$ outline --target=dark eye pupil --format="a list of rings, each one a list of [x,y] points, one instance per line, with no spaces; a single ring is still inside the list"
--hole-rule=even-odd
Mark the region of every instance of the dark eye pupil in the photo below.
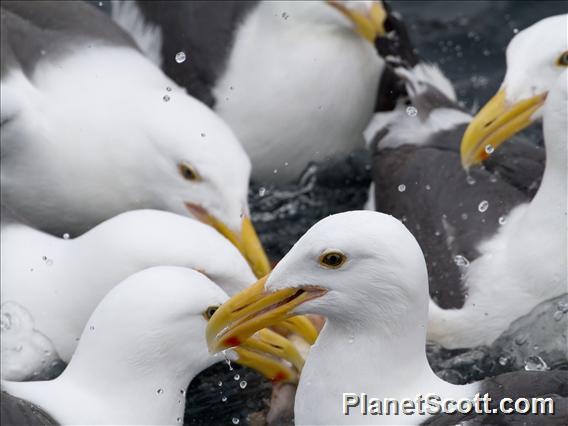
[[[210,319],[211,318],[218,308],[216,307],[210,307],[209,309],[208,307],[207,314]]]
[[[325,263],[331,266],[336,266],[341,263],[341,257],[337,254],[330,254],[325,257]]]
[[[568,66],[568,51],[566,52],[565,52],[559,57],[558,62],[561,66],[562,65]]]
[[[182,172],[184,177],[191,180],[195,178],[195,175],[193,171],[189,168],[185,166],[184,165]]]

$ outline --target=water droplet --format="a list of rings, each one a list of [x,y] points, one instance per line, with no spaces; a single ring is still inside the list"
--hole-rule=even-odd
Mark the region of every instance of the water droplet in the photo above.
[[[520,31],[519,30],[518,28],[514,28],[513,31],[514,34],[516,34]]]
[[[239,424],[240,420],[238,418],[234,417],[232,419],[232,423],[236,425],[237,424]]]
[[[96,328],[92,325],[89,327],[91,331],[94,331],[95,329]]]
[[[225,360],[228,366],[230,371],[233,371],[234,370],[231,364],[231,360],[229,358],[225,358],[227,359]]]
[[[549,368],[545,361],[539,356],[532,356],[528,357],[525,363],[525,370],[528,371],[545,371],[549,370]]]
[[[406,109],[406,111],[407,115],[412,117],[416,116],[418,111],[417,110],[414,106],[408,106]]]
[[[508,364],[509,360],[509,358],[505,356],[503,356],[499,358],[498,361],[501,366],[506,366]]]
[[[515,338],[515,343],[520,346],[526,343],[528,339],[528,336],[526,335],[520,335]]]
[[[567,303],[560,301],[557,304],[557,308],[564,313],[568,312],[568,303]]]
[[[181,395],[185,395],[186,391],[184,389],[180,389],[180,393]]]
[[[166,91],[171,92],[172,90],[172,88],[168,86],[166,87]]]
[[[200,134],[202,138],[206,136],[206,134],[204,133],[202,133]]]
[[[227,397],[225,396],[224,395],[221,399],[222,402],[226,402],[227,401]]]
[[[490,155],[491,154],[494,152],[494,147],[490,144],[489,144],[485,146],[485,152]]]
[[[64,238],[62,239],[68,240],[70,238],[70,234],[68,233],[64,233],[62,237]]]
[[[40,53],[43,57],[44,56],[46,55],[46,50],[42,49],[41,51],[40,49]]]
[[[186,56],[185,52],[181,51],[175,54],[175,60],[178,64],[181,63],[185,62],[186,58]]]
[[[49,356],[51,353],[52,352],[48,350],[44,350],[44,354],[47,356]]]
[[[278,173],[278,169],[274,169],[273,172],[273,174],[277,174]]]
[[[284,165],[286,167],[290,164],[287,162],[285,162]]]
[[[243,380],[243,381],[240,382],[239,385],[241,389],[245,389],[247,386],[247,382]]]
[[[431,187],[428,183],[426,186],[425,184],[425,189],[429,191],[430,189],[431,191]]]
[[[264,196],[266,192],[266,188],[262,187],[260,187],[258,191],[258,195],[261,197],[263,197]]]
[[[11,327],[11,315],[7,314],[8,313],[4,313],[1,315],[0,322],[0,329],[3,330],[9,330]]]
[[[221,381],[220,382],[219,380],[218,385],[220,388],[223,384],[223,382]]]
[[[289,15],[285,12],[284,11],[281,15],[282,18],[286,20],[289,18]]]
[[[454,257],[454,261],[457,266],[462,267],[468,267],[470,264],[469,260],[464,256],[462,255],[457,255]]]
[[[182,419],[181,417],[177,417],[176,421],[179,423],[183,420]]]
[[[164,391],[162,388],[158,388],[160,389],[157,389],[156,393],[159,395],[161,395],[165,392]]]
[[[103,2],[101,1],[99,1],[98,4],[99,7],[102,7],[103,6]]]
[[[235,374],[234,379],[236,381],[238,381],[240,379],[240,375],[239,374]]]
[[[462,213],[461,215],[461,219],[463,220],[467,220],[468,218],[468,214],[466,213]]]
[[[484,212],[488,210],[489,204],[487,200],[484,200],[479,203],[478,208],[479,212]]]
[[[406,190],[406,186],[404,184],[400,184],[398,187],[398,191],[400,192],[404,192]]]
[[[474,185],[476,182],[475,177],[474,179],[471,175],[467,175],[466,180],[466,182],[470,185]]]
[[[562,318],[564,314],[564,312],[563,312],[559,310],[559,311],[554,312],[553,317],[555,321],[560,321]]]
[[[170,96],[168,95],[164,95],[163,97],[163,101],[165,102],[169,102],[170,100]]]
[[[506,222],[506,217],[504,216],[500,216],[498,220],[498,222],[500,225],[504,225]]]

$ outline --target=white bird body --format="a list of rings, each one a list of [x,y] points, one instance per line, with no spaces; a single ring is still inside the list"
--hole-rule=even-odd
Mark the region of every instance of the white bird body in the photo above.
[[[71,357],[87,319],[99,302],[117,283],[138,271],[154,266],[183,266],[200,270],[216,282],[228,293],[235,293],[254,281],[255,277],[246,261],[232,244],[212,228],[197,221],[167,212],[144,210],[124,213],[105,222],[79,237],[69,240],[58,238],[19,224],[5,226],[1,232],[2,252],[2,314],[13,316],[15,321],[26,312],[31,318],[31,324],[2,331],[3,377],[18,380],[33,376],[34,371],[49,354],[40,351],[30,355],[30,359],[22,358],[26,354],[13,349],[22,345],[22,334],[15,334],[13,340],[8,340],[10,331],[24,334],[36,330],[34,339],[38,339],[37,333],[47,337],[52,345],[44,344],[46,351],[55,352],[67,363]]]
[[[218,360],[220,356],[211,356],[207,351],[204,333],[207,321],[201,313],[209,306],[221,304],[228,296],[205,276],[193,270],[177,267],[156,267],[137,273],[116,286],[100,303],[90,318],[84,330],[76,352],[66,370],[55,380],[40,382],[2,382],[2,389],[13,395],[33,403],[41,408],[61,424],[182,424],[185,405],[185,390],[194,376]]]
[[[326,316],[326,324],[309,353],[299,383],[295,401],[295,423],[300,425],[349,424],[418,424],[428,419],[427,407],[411,416],[402,412],[378,415],[362,414],[361,406],[349,409],[349,415],[344,414],[343,393],[366,394],[381,401],[388,398],[416,400],[417,396],[437,395],[441,400],[450,399],[473,398],[479,388],[478,384],[453,385],[437,377],[428,363],[425,350],[429,295],[426,265],[421,249],[411,233],[395,218],[378,212],[352,211],[329,216],[310,228],[279,263],[260,288],[259,283],[232,298],[217,311],[208,325],[208,335],[220,341],[246,338],[247,333],[232,332],[233,324],[239,324],[234,330],[251,330],[270,322],[262,320],[264,316],[272,321],[283,316],[309,313]],[[322,261],[329,252],[342,257],[342,262],[330,267]],[[241,318],[241,306],[247,306],[253,299],[256,305],[253,310],[247,309],[246,318]],[[247,324],[248,318],[255,322],[254,328]]]
[[[346,154],[363,145],[363,130],[372,116],[375,99],[369,93],[376,93],[383,64],[374,47],[341,21],[347,19],[323,2],[261,2],[240,27],[225,71],[214,90],[218,102],[214,109],[235,131],[254,164],[253,177],[262,182],[284,182],[294,180],[304,171],[310,161],[324,161],[332,157]],[[258,105],[264,105],[258,117]],[[288,19],[282,19],[282,13],[289,15]],[[255,125],[249,125],[254,118]]]

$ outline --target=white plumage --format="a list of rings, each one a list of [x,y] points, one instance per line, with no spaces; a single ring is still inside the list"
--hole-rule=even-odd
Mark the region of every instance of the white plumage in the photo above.
[[[157,267],[142,271],[128,278],[111,290],[100,303],[87,322],[75,355],[61,376],[51,381],[35,382],[2,382],[2,390],[33,403],[43,409],[60,424],[182,424],[185,405],[185,391],[194,376],[218,360],[220,356],[211,356],[207,350],[204,333],[207,322],[204,313],[208,307],[221,304],[228,296],[205,276],[193,270],[177,267]]]
[[[99,302],[117,283],[140,270],[155,266],[181,266],[196,269],[207,275],[229,294],[239,291],[254,281],[255,277],[247,263],[234,246],[214,229],[197,221],[167,212],[145,210],[128,212],[106,221],[78,238],[64,240],[19,224],[13,224],[2,228],[2,321],[8,321],[2,331],[2,377],[13,380],[33,379],[59,357],[66,362],[70,360],[87,319]]]

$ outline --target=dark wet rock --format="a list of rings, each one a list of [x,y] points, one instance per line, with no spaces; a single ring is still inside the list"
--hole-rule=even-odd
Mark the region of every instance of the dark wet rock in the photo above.
[[[490,355],[494,358],[500,358],[507,361],[506,367],[507,371],[523,369],[530,357],[540,357],[550,369],[568,369],[568,343],[567,339],[568,325],[568,293],[560,296],[541,303],[534,308],[531,312],[515,321],[493,344],[490,349]],[[500,371],[503,366],[499,363],[495,370]]]
[[[528,362],[529,368],[536,369],[568,370],[568,344],[567,340],[568,324],[568,293],[544,302],[538,305],[529,313],[513,322],[510,326],[490,347],[484,346],[468,349],[448,350],[436,344],[427,344],[427,356],[432,368],[438,376],[447,381],[456,384],[464,384],[505,373],[524,369]]]

